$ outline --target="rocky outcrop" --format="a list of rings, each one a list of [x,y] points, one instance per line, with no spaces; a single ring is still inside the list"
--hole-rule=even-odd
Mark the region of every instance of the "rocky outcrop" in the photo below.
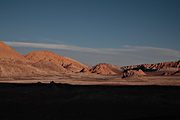
[[[180,68],[180,59],[179,61],[171,62],[165,62],[153,64],[143,64],[139,65],[125,66],[121,68],[124,70],[136,70],[140,69],[144,71],[145,72],[157,71],[165,68]]]
[[[101,63],[99,64],[98,64],[90,69],[90,72],[99,74],[104,75],[117,75],[122,73],[121,69],[117,66],[105,63]]]
[[[123,74],[122,78],[132,77],[139,76],[143,76],[147,74],[145,73],[141,70],[127,70],[123,72]]]

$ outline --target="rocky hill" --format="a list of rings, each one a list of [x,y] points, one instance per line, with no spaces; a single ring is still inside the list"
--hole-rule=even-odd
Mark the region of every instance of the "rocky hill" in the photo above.
[[[61,56],[55,53],[48,51],[35,51],[31,52],[26,55],[22,55],[14,50],[14,49],[2,42],[0,42],[0,77],[4,77],[25,76],[29,76],[50,75],[57,75],[63,73],[80,73],[78,72],[92,74],[90,73],[96,74],[105,75],[116,75],[123,78],[134,76],[155,75],[180,75],[180,59],[179,61],[171,62],[165,62],[153,64],[144,64],[127,66],[121,67],[114,65],[105,63],[101,63],[96,65],[92,67],[87,66],[77,61],[70,58]]]
[[[164,62],[160,63],[150,64],[141,64],[139,65],[125,66],[121,68],[125,71],[126,69],[126,71],[129,70],[142,70],[142,71],[147,73],[149,75],[174,75],[179,73],[180,69],[180,60],[178,61]]]
[[[69,71],[74,72],[80,72],[82,69],[87,67],[88,66],[84,65],[77,61],[66,57],[64,57],[49,51],[35,51],[30,53],[26,55],[25,54],[25,58],[30,61],[31,61],[32,65],[37,67],[39,68],[43,68],[44,70],[44,68],[48,69],[48,68],[52,70],[65,72]],[[52,68],[53,67],[55,68]]]
[[[15,51],[15,50],[4,43],[2,42],[0,42],[0,77],[5,77],[22,76],[34,76],[46,74],[46,72],[44,71],[42,71],[32,66],[27,64],[28,60],[26,60],[26,58],[22,55]]]
[[[3,42],[0,41],[0,59],[3,60],[13,60],[25,62],[26,60],[23,55],[22,55],[14,50],[14,49],[7,45]]]
[[[49,75],[56,75],[60,73],[77,72],[79,72],[88,66],[84,65],[77,61],[66,57],[60,56],[56,54],[49,51],[35,51],[23,56],[24,55],[22,55],[14,50],[14,49],[2,42],[0,42],[0,77],[5,77],[24,76],[30,76]]]
[[[119,66],[117,66],[110,64],[105,63],[101,63],[99,64],[98,64],[94,66],[89,70],[90,72],[104,75],[119,75],[123,72],[122,71]]]

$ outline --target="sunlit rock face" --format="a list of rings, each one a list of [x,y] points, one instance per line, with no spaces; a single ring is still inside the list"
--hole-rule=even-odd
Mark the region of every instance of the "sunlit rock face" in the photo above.
[[[90,69],[90,72],[104,75],[117,75],[122,73],[122,71],[119,66],[117,66],[109,64],[103,63],[99,63],[101,64],[98,64]]]
[[[30,76],[49,75],[56,75],[59,73],[78,72],[80,72],[83,68],[87,68],[87,66],[77,61],[70,58],[65,57],[61,56],[58,55],[49,51],[35,51],[23,56],[17,52],[15,50],[4,43],[2,42],[0,42],[0,76],[3,77],[25,76]]]
[[[141,70],[126,70],[128,71],[124,71],[122,78],[134,77],[137,76],[135,77],[142,76],[146,75],[146,73],[145,73]]]

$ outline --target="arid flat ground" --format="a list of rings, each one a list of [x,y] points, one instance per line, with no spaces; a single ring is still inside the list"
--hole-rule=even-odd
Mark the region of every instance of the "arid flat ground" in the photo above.
[[[0,77],[0,119],[3,120],[17,119],[20,120],[30,120],[34,119],[41,120],[94,120],[105,119],[136,120],[180,120],[180,116],[179,112],[180,106],[180,76],[176,75],[172,76],[139,76],[129,77],[124,79],[120,76],[107,76],[95,74],[73,73],[75,74],[61,74],[53,76],[17,77]]]
[[[75,74],[61,74],[53,76],[47,76],[29,77],[1,77],[0,79],[0,83],[35,83],[40,82],[45,83],[49,83],[52,81],[54,81],[56,83],[65,83],[75,85],[116,85],[114,86],[123,85],[161,85],[180,86],[180,76],[147,76],[131,77],[123,79],[122,80],[121,76],[106,76],[95,74],[73,73]]]
[[[105,119],[112,120],[116,119],[121,120],[180,120],[179,108],[180,110],[180,87],[176,86],[126,86],[115,86],[85,85],[78,85],[52,84],[39,83],[29,84],[20,84],[0,83],[0,120],[9,120],[13,119],[24,120],[85,120],[96,120]]]

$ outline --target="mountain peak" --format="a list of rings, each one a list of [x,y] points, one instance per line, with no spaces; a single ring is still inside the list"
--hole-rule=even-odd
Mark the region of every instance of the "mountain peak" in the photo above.
[[[79,72],[80,71],[84,68],[88,66],[84,65],[77,61],[70,58],[61,56],[55,53],[48,51],[34,51],[32,52],[31,52],[26,55],[25,56],[26,59],[31,61],[33,63],[51,63],[58,66],[63,66],[65,68],[70,70],[71,71]]]
[[[25,59],[22,55],[17,52],[16,51],[16,50],[7,45],[2,41],[0,41],[0,59],[12,59],[17,60],[24,61]]]

